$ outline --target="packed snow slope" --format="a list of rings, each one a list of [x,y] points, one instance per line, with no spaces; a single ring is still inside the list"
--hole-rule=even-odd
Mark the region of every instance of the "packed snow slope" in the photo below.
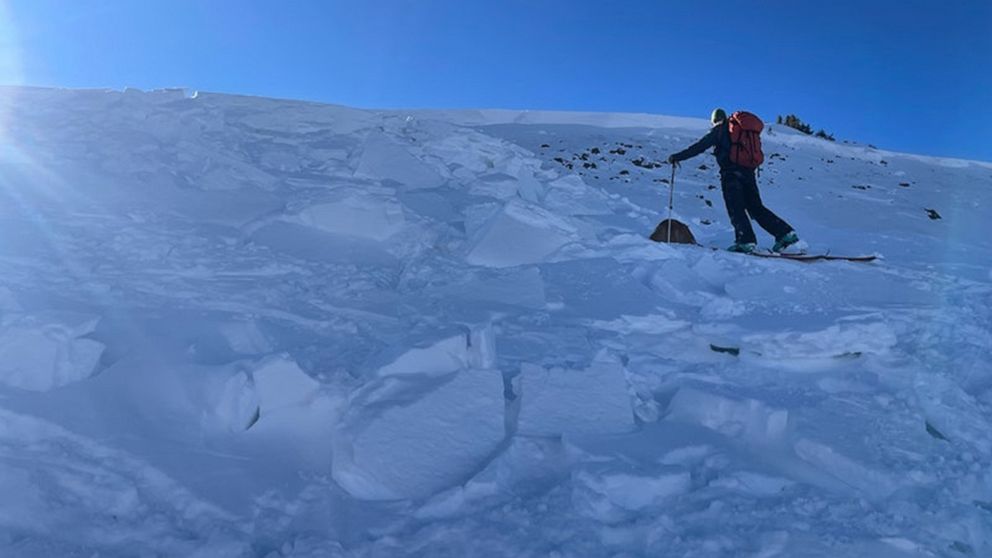
[[[656,244],[646,238],[667,213],[670,167],[658,162],[706,132],[706,121],[658,116],[487,111],[370,111],[308,103],[201,93],[4,88],[0,98],[0,556],[387,556],[992,557],[992,164],[915,156],[811,138],[772,124],[763,135],[768,160],[759,178],[765,202],[795,226],[812,251],[883,256],[872,263],[782,261],[724,253],[732,238],[711,156],[684,163],[675,184],[675,217],[689,224],[703,247]]]

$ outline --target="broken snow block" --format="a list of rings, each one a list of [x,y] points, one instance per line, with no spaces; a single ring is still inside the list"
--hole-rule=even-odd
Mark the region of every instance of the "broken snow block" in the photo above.
[[[431,188],[441,185],[444,181],[437,171],[412,153],[408,148],[382,133],[375,132],[369,135],[362,149],[355,172],[355,177],[392,180],[413,188]]]
[[[463,370],[414,400],[381,398],[355,407],[347,414],[335,436],[332,471],[334,480],[353,497],[370,500],[389,500],[425,497],[461,483],[483,466],[504,439],[504,403],[502,374],[495,370]],[[371,393],[388,391],[371,386]],[[382,382],[395,383],[398,379],[391,377]],[[425,382],[410,382],[415,386]]]
[[[291,359],[283,354],[266,358],[250,366],[239,366],[240,370],[228,378],[220,387],[213,405],[213,414],[222,426],[234,432],[247,430],[260,420],[282,409],[308,406],[318,395],[320,384],[308,375]]]
[[[416,513],[417,519],[435,519],[463,515],[469,505],[478,500],[495,498],[499,501],[521,496],[526,496],[545,492],[567,478],[570,473],[570,462],[568,452],[562,440],[555,438],[515,436],[509,440],[505,449],[480,472],[462,486],[458,486],[440,493],[430,499]]]
[[[476,232],[466,259],[470,264],[494,267],[507,267],[540,262],[576,238],[577,232],[575,228],[557,216],[542,208],[516,201],[510,201]]]
[[[319,383],[307,374],[288,356],[281,355],[262,360],[251,372],[262,415],[286,407],[304,405],[310,402],[316,394],[319,388]]]
[[[548,183],[548,192],[545,202],[545,206],[556,214],[561,215],[600,215],[613,214],[609,205],[609,198],[598,190],[589,187],[579,175],[568,175]],[[591,168],[595,168],[594,163]]]
[[[487,369],[495,367],[495,342],[492,328],[487,325],[462,334],[451,336],[424,346],[407,349],[389,363],[378,370],[378,376],[422,375],[431,376],[439,376],[469,368]]]
[[[631,431],[635,426],[633,409],[623,366],[613,358],[601,354],[585,369],[544,368],[536,365],[526,364],[522,366],[519,380],[521,401],[518,422],[518,433],[526,435],[552,436],[561,435],[592,435],[621,433]]]
[[[363,193],[355,193],[335,200],[329,200],[303,208],[297,216],[289,217],[291,221],[326,232],[377,241],[383,241],[400,232],[406,227],[402,206],[386,196],[375,196]]]
[[[837,448],[816,440],[801,437],[793,445],[796,456],[806,462],[839,479],[845,487],[851,488],[870,500],[884,500],[900,488],[900,479],[889,471],[870,465],[843,453]]]
[[[221,388],[213,408],[213,413],[220,425],[232,432],[238,432],[250,429],[260,418],[260,408],[256,391],[249,375],[245,371],[240,371],[226,380]]]
[[[95,330],[100,317],[82,314],[54,312],[30,315],[22,314],[7,314],[0,322],[0,383],[13,387],[34,391],[46,391],[82,380],[92,375],[103,353],[105,347],[102,343],[82,337]]]
[[[573,485],[572,501],[579,513],[601,522],[610,524],[632,520],[647,511],[660,509],[674,498],[688,492],[692,486],[690,472],[679,466],[660,466],[654,471],[638,471],[627,465],[614,462],[584,464],[572,474]]]
[[[666,420],[700,425],[730,437],[737,437],[758,443],[771,443],[784,437],[787,431],[789,415],[787,410],[773,408],[760,401],[752,399],[737,400],[692,388],[682,388],[673,397],[669,405]]]
[[[697,244],[697,242],[688,226],[680,221],[665,219],[659,223],[654,231],[650,236],[651,240],[658,242],[666,242],[686,244]],[[669,222],[671,222],[671,236],[669,239]]]

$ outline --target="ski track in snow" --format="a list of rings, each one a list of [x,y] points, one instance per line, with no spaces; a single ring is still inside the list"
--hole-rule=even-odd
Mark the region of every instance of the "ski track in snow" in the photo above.
[[[206,93],[0,88],[0,459],[0,555],[7,556],[883,556],[992,556],[992,243],[986,208],[992,203],[992,164],[906,155],[814,139],[773,124],[764,133],[767,161],[759,180],[766,204],[793,224],[813,252],[882,254],[871,263],[768,261],[709,249],[732,241],[714,162],[707,155],[685,163],[675,179],[675,217],[689,223],[702,247],[662,246],[645,238],[666,213],[670,167],[654,165],[706,131],[702,120],[653,116],[503,111],[381,111]]]

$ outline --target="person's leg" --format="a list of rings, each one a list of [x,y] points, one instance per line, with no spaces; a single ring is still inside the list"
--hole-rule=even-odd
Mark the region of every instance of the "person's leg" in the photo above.
[[[721,181],[722,191],[728,215],[735,230],[735,240],[737,244],[756,243],[756,237],[747,214],[744,187],[742,180],[737,173],[732,171],[721,174]]]
[[[755,219],[762,228],[771,234],[777,240],[793,230],[790,225],[763,205],[753,171],[744,171],[741,179],[744,204],[747,212],[751,218]]]

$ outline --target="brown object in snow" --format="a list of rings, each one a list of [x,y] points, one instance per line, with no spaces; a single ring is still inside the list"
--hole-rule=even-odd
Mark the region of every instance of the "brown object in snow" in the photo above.
[[[677,220],[672,220],[666,219],[660,222],[649,238],[657,242],[667,242],[685,244],[697,244],[696,240],[687,225]],[[671,221],[671,239],[668,238],[669,230],[669,221]]]

